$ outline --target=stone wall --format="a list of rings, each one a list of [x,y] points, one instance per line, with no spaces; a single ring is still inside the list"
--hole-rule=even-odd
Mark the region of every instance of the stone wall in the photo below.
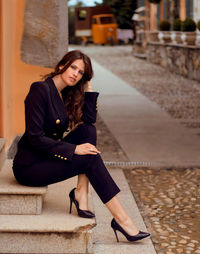
[[[24,14],[24,29],[22,41],[21,46],[21,58],[25,63],[47,67],[54,67],[55,65],[61,58],[66,52],[68,47],[68,17],[67,0],[26,0],[26,4]]]
[[[170,44],[155,42],[149,42],[147,46],[147,60],[151,62],[152,63],[160,65],[171,71],[175,72],[184,76],[190,79],[192,79],[200,81],[200,47],[196,46],[179,45],[175,44]]]

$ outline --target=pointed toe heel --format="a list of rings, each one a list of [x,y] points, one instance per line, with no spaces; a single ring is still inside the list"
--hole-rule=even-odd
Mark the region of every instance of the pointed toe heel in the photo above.
[[[123,234],[126,238],[128,241],[132,242],[140,240],[145,238],[149,236],[150,236],[150,234],[145,232],[139,231],[139,233],[135,235],[130,235],[118,224],[114,218],[113,219],[111,222],[111,226],[115,234],[117,242],[119,242],[118,235],[117,237],[117,232],[116,232],[117,230]]]
[[[95,214],[88,210],[82,210],[79,208],[79,204],[77,200],[75,198],[75,189],[77,188],[75,188],[71,190],[69,194],[70,202],[70,208],[69,212],[71,215],[72,209],[72,204],[74,203],[75,206],[78,214],[80,216],[78,217],[89,218],[94,218],[95,216]]]

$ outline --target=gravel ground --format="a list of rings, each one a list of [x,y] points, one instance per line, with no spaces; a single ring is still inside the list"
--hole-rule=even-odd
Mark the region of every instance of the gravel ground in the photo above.
[[[124,170],[128,182],[137,202],[139,208],[148,228],[151,233],[153,243],[158,254],[186,253],[188,254],[195,253],[200,253],[200,203],[200,190],[199,186],[200,176],[200,169],[193,169],[142,169]]]
[[[200,254],[200,190],[199,186],[200,178],[200,168],[164,168],[160,169],[146,168],[124,168],[124,172],[128,182],[148,229],[151,234],[153,243],[158,254],[174,254],[178,253],[189,254]],[[108,47],[89,46],[84,48],[78,47],[101,64],[126,81],[151,100],[157,103],[173,117],[181,120],[180,122],[191,128],[200,128],[200,120],[199,116],[200,110],[199,102],[200,86],[198,82],[189,80],[175,74],[169,72],[158,66],[150,64],[143,60],[132,57],[130,46]],[[102,151],[102,155],[105,161],[127,161],[126,155],[99,116],[97,120],[98,140],[98,148]],[[116,64],[120,60],[120,64]],[[77,46],[72,47],[77,49]]]
[[[192,128],[200,128],[200,83],[196,81],[187,79],[179,75],[172,73],[161,67],[147,62],[146,60],[143,60],[133,57],[132,50],[132,46],[113,46],[115,47],[107,46],[95,46],[91,45],[84,47],[72,45],[73,48],[80,49],[108,69],[124,80],[144,95],[159,105],[173,117],[181,120],[181,123]],[[123,64],[121,63],[123,58]]]
[[[123,168],[128,183],[137,203],[139,209],[144,220],[148,230],[151,234],[151,238],[158,254],[200,254],[200,187],[200,168],[166,168],[159,169],[145,168],[131,168],[125,165]],[[100,117],[99,115],[97,119],[98,140],[97,145],[102,154],[104,161],[127,161],[127,158],[124,152],[114,137]],[[107,168],[112,168],[108,164]]]

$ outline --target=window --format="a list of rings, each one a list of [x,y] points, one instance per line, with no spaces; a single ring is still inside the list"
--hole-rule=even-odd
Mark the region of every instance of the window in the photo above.
[[[97,19],[95,18],[93,18],[93,22],[91,23],[96,24],[97,24]]]
[[[100,18],[101,24],[111,24],[115,23],[115,21],[114,17],[110,16],[106,17],[102,17]]]
[[[81,20],[85,20],[87,16],[87,11],[85,10],[80,10],[78,13],[78,19]]]

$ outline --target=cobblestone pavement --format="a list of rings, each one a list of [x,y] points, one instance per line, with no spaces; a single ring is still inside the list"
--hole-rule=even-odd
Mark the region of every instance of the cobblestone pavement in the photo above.
[[[127,180],[149,232],[151,233],[151,238],[158,254],[181,254],[196,254],[200,253],[200,172],[200,168],[177,169],[165,168],[160,169],[142,168],[132,168],[124,166],[123,168]],[[121,161],[127,161],[127,158],[120,146],[108,129],[100,117],[97,118],[98,141],[98,147],[102,153],[104,160]]]
[[[178,253],[189,254],[200,254],[200,168],[162,168],[158,169],[150,168],[129,168],[124,167],[124,172],[128,182],[148,229],[151,234],[153,243],[158,254],[174,254]],[[98,62],[134,87],[140,92],[159,105],[173,117],[179,119],[181,123],[191,128],[200,128],[200,85],[198,82],[189,80],[175,74],[171,73],[160,67],[139,59],[133,57],[131,51],[131,46],[102,47],[98,46],[81,47],[77,46],[82,50]],[[109,131],[99,116],[97,122],[98,136],[99,138],[98,147],[102,152],[104,160],[121,161],[127,161],[127,157],[113,136]]]
[[[199,187],[200,181],[200,168],[188,169],[141,169],[137,168],[132,170],[124,170],[127,179],[131,189],[136,199],[137,203],[144,218],[147,226],[152,235],[152,240],[158,254],[164,253],[168,254],[177,253],[185,253],[187,254],[200,253],[200,191]]]
[[[133,57],[131,45],[127,46],[113,46],[115,47],[107,46],[96,46],[90,45],[87,47],[82,47],[73,45],[73,48],[78,48],[80,49],[98,62],[124,80],[151,100],[158,104],[173,117],[180,120],[185,126],[193,128],[200,128],[200,83],[196,81],[187,79],[179,75],[170,72],[160,66],[149,63],[145,60],[143,60]],[[123,65],[122,63],[123,58]]]

